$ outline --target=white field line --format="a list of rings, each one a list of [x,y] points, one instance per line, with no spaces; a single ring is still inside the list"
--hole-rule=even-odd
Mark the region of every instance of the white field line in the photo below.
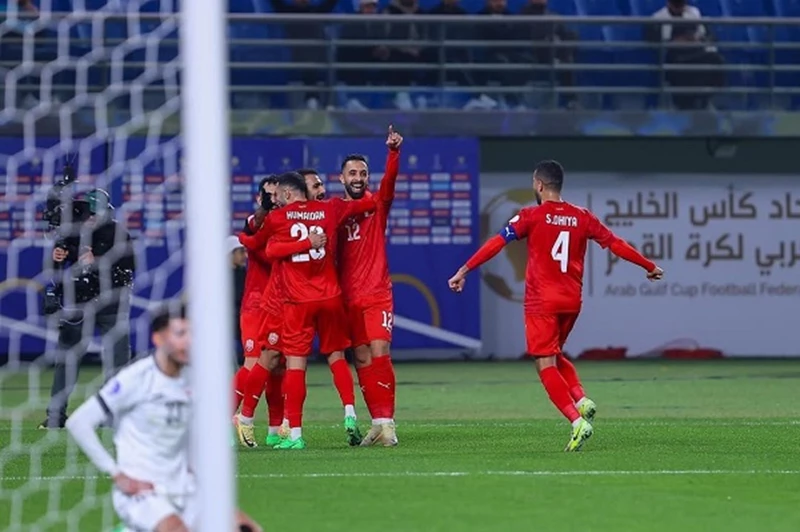
[[[313,479],[336,478],[401,478],[405,477],[420,478],[453,477],[563,477],[586,476],[608,477],[621,476],[685,476],[740,475],[750,476],[757,475],[800,475],[800,470],[754,470],[689,469],[685,470],[532,470],[488,471],[407,471],[385,472],[343,472],[238,474],[237,479]],[[96,480],[107,478],[103,476],[75,476],[9,477],[1,477],[5,481],[67,481]]]
[[[732,420],[717,421],[704,419],[681,419],[677,418],[672,421],[652,421],[632,419],[628,420],[619,418],[607,420],[598,419],[594,427],[613,426],[640,427],[701,427],[708,426],[721,427],[800,426],[800,420],[788,420],[784,421],[772,420],[744,420],[740,421]],[[555,426],[564,425],[564,421],[535,419],[530,421],[475,421],[453,422],[411,422],[407,423],[400,421],[396,424],[400,428],[404,427],[417,428],[473,428],[477,427],[490,428],[506,428],[529,427],[543,423],[551,423]],[[341,428],[341,424],[308,423],[303,426],[307,428]],[[259,422],[257,418],[255,422],[258,427]]]

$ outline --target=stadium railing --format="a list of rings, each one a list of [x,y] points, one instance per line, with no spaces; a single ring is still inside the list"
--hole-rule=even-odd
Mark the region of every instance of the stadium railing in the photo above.
[[[397,108],[397,94],[410,94],[410,107],[418,110],[480,107],[480,98],[497,100],[501,106],[534,109],[556,109],[576,105],[585,110],[671,108],[672,94],[709,94],[717,108],[744,111],[800,109],[800,18],[708,18],[701,21],[716,38],[714,45],[724,59],[724,64],[672,64],[664,60],[669,49],[686,45],[645,41],[644,27],[664,23],[648,17],[562,17],[512,16],[302,15],[228,14],[230,92],[234,109],[278,109],[305,107],[310,94],[324,107],[346,109],[355,100],[366,109]],[[90,57],[86,67],[89,91],[106,88],[112,69],[123,69],[126,78],[140,75],[152,61],[169,61],[177,52],[177,35],[168,35],[154,42],[151,50],[112,57]],[[411,41],[367,38],[366,24],[409,30],[414,25],[422,36],[412,44],[424,50],[419,61],[354,62],[342,60],[342,52],[367,46],[408,47]],[[70,55],[89,54],[98,38],[112,45],[129,39],[138,26],[106,12],[103,16],[71,24]],[[77,14],[54,14],[50,19],[36,22],[36,30],[18,33],[19,43],[35,34],[35,58],[47,63],[66,51],[56,48],[59,17],[70,18]],[[536,41],[532,38],[509,40],[479,40],[481,31],[521,32],[550,24],[563,24],[574,32],[575,40]],[[700,72],[725,71],[724,87],[679,86],[668,83],[670,71]],[[1,68],[12,68],[21,60],[15,49],[15,35],[5,35],[0,58]],[[70,91],[78,72],[60,71],[52,75],[53,92]],[[19,94],[35,94],[40,83],[35,72],[19,83]],[[167,96],[157,87],[149,87],[143,105],[159,106]],[[142,29],[161,15],[140,13],[138,23]],[[301,35],[320,33],[318,28],[324,28],[324,38],[297,38]]]

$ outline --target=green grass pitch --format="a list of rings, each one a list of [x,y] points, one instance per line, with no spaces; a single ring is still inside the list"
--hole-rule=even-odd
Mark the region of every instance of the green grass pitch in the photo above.
[[[587,392],[600,405],[594,436],[580,454],[563,453],[570,428],[548,401],[530,363],[398,364],[398,448],[347,448],[340,422],[342,413],[326,366],[310,368],[305,435],[310,447],[304,451],[277,452],[264,447],[238,450],[239,504],[269,530],[318,531],[536,531],[579,530],[583,532],[800,531],[800,362],[788,361],[578,363]],[[25,398],[28,380],[15,377],[0,380],[0,530],[34,530],[29,523],[50,514],[54,521],[40,531],[107,530],[111,514],[100,517],[108,481],[93,478],[93,471],[65,444],[66,434],[36,431],[42,410],[12,424],[7,409]],[[25,501],[20,514],[12,514],[11,498]],[[40,461],[30,459],[31,449],[43,449]],[[78,466],[64,473],[65,459]],[[52,480],[53,474],[80,478]],[[86,494],[101,494],[99,500],[86,499]],[[368,419],[363,405],[357,405],[360,415]],[[23,428],[12,434],[11,425]]]

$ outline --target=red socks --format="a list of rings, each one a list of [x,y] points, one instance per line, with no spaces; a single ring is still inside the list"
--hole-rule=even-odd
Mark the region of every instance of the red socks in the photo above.
[[[285,375],[283,384],[285,395],[285,405],[286,417],[289,422],[290,428],[298,428],[302,427],[303,408],[307,393],[306,384],[306,374],[305,370],[295,369],[287,369]]]
[[[366,405],[372,419],[375,419],[379,417],[375,408],[376,404],[376,390],[374,374],[374,367],[371,363],[370,365],[358,368],[356,370],[358,376],[359,384]]]
[[[540,379],[549,396],[550,400],[569,421],[573,422],[581,417],[577,410],[571,397],[569,387],[556,366],[551,366],[544,369],[539,372]]]
[[[242,402],[245,393],[246,383],[250,370],[242,365],[235,374],[233,379],[234,397],[234,406],[233,413],[236,413]]]
[[[378,418],[384,418],[393,419],[395,412],[395,400],[396,378],[392,362],[390,356],[386,355],[373,358],[372,364],[375,368],[375,374],[377,379],[378,401]]]
[[[575,403],[586,397],[583,389],[575,367],[569,359],[562,354],[558,354],[557,357],[557,367],[559,372],[567,384],[569,389],[570,395]]]
[[[390,356],[381,356],[373,358],[371,365],[357,369],[359,380],[363,395],[372,419],[393,419],[395,412],[395,398],[396,378]]]
[[[269,419],[268,423],[270,427],[276,427],[281,425],[284,417],[284,402],[283,383],[284,373],[282,369],[277,369],[271,373],[266,388],[266,396],[268,407],[268,413]]]
[[[254,417],[255,410],[269,378],[269,371],[258,363],[251,368],[246,383],[244,398],[242,403],[241,416],[249,418]]]
[[[338,392],[343,406],[354,405],[355,403],[354,380],[347,361],[343,359],[339,359],[330,365],[334,385]]]

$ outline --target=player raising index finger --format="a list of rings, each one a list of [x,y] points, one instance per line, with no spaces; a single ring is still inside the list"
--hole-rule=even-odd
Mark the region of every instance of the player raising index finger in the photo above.
[[[339,233],[339,273],[351,330],[351,342],[355,349],[356,368],[364,399],[372,418],[372,427],[362,442],[364,446],[380,443],[386,446],[398,445],[394,421],[396,378],[390,355],[393,321],[392,287],[386,251],[385,235],[389,213],[394,198],[399,166],[400,149],[403,139],[390,125],[386,142],[388,150],[385,171],[377,192],[373,194],[368,190],[369,174],[366,157],[356,154],[346,157],[342,165],[340,179],[345,189],[345,201],[355,201],[371,196],[376,200],[376,212],[356,215],[348,219]]]

